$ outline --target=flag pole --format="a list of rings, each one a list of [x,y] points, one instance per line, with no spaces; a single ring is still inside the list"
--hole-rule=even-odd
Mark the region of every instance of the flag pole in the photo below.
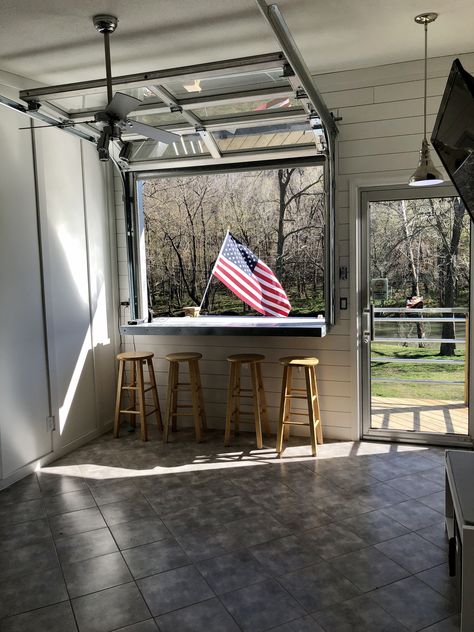
[[[199,310],[201,310],[203,304],[211,283],[214,269],[215,267],[215,263],[212,270],[206,287],[201,302],[199,306]],[[228,227],[222,244],[217,258],[216,258],[215,262],[217,262],[223,250],[227,237],[230,233],[230,231],[229,227]]]

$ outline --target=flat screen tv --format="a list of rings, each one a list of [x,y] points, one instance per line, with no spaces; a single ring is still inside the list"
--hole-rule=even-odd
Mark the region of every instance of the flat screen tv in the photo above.
[[[439,156],[447,172],[463,201],[473,221],[474,221],[474,77],[465,70],[457,58],[452,65],[431,138],[432,144]]]

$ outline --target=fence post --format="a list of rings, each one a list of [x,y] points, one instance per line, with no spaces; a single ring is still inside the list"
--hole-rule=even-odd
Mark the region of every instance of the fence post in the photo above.
[[[469,316],[470,315],[466,314],[465,321],[465,351],[464,374],[464,403],[467,407],[469,404]]]

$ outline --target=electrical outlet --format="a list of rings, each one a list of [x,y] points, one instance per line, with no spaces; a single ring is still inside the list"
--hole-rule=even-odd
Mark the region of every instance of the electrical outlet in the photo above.
[[[340,310],[347,310],[348,305],[348,301],[346,297],[340,297]]]

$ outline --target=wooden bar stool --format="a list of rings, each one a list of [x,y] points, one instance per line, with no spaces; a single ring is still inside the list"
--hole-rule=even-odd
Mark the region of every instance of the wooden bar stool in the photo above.
[[[230,445],[231,429],[232,421],[236,432],[238,432],[242,414],[251,414],[254,418],[257,446],[260,450],[263,446],[262,433],[262,420],[266,434],[270,433],[265,394],[261,371],[261,363],[266,357],[259,354],[236,354],[227,357],[230,367],[227,398],[226,422],[224,444],[226,446]],[[249,365],[250,371],[251,388],[241,388],[241,369],[242,365]],[[253,413],[240,410],[240,398],[253,399]]]
[[[312,455],[316,457],[317,443],[323,444],[323,438],[315,367],[319,364],[319,360],[313,357],[299,356],[282,357],[278,360],[284,367],[282,386],[279,422],[277,438],[276,451],[281,454],[283,447],[283,438],[288,439],[291,425],[309,425],[311,438]],[[305,388],[297,388],[292,386],[293,371],[294,367],[304,369],[306,383]],[[307,401],[308,413],[291,410],[291,399],[303,399]],[[308,422],[291,421],[291,415],[308,416]]]
[[[202,430],[207,430],[207,424],[204,405],[199,365],[199,361],[203,354],[190,352],[188,353],[176,353],[167,355],[166,358],[169,362],[169,369],[167,403],[167,412],[164,435],[164,441],[167,442],[170,425],[172,430],[176,432],[177,426],[177,416],[192,416],[194,420],[196,439],[199,443],[202,439]],[[188,362],[189,376],[189,382],[179,382],[179,369],[180,363]],[[191,403],[178,403],[178,391],[181,390],[190,390],[191,394]],[[186,408],[192,408],[192,412],[181,412],[177,410]]]
[[[132,352],[124,352],[117,355],[119,362],[119,367],[115,413],[114,426],[114,436],[119,438],[120,426],[120,414],[131,414],[131,425],[135,428],[135,417],[139,416],[141,431],[141,437],[143,441],[147,441],[147,432],[146,417],[151,414],[155,413],[159,430],[163,430],[161,414],[152,359],[154,355],[152,352],[144,352],[134,351]],[[148,412],[146,411],[145,392],[151,391],[154,404],[154,408]],[[131,404],[126,408],[122,410],[122,399],[124,390],[130,393]],[[131,364],[131,376],[129,384],[125,384],[125,370],[127,362]],[[143,373],[143,362],[147,364],[149,376],[149,382],[145,384]]]

